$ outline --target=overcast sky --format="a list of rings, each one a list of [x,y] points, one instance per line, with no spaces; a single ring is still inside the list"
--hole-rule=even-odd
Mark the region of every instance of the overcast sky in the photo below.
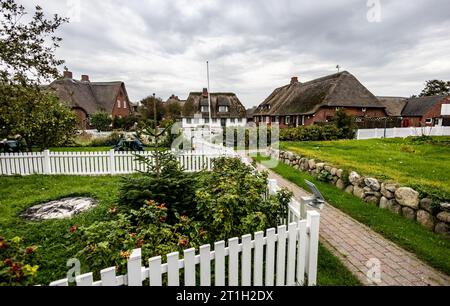
[[[285,0],[227,0],[223,1],[201,0],[43,0],[39,1],[21,0],[22,4],[31,9],[35,3],[41,5],[47,13],[57,13],[72,19],[57,32],[64,39],[56,55],[66,61],[66,65],[78,79],[81,74],[88,74],[92,81],[106,81],[121,80],[125,82],[131,101],[137,101],[154,92],[165,100],[173,93],[185,99],[190,91],[199,91],[206,86],[206,60],[210,60],[211,91],[234,91],[246,107],[258,105],[277,87],[287,84],[292,76],[298,76],[301,82],[337,72],[336,64],[352,73],[376,95],[409,96],[420,92],[426,80],[435,78],[450,80],[450,0],[444,0]]]

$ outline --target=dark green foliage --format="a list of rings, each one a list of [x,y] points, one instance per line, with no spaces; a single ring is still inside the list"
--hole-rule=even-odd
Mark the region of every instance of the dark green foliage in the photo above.
[[[280,141],[311,141],[332,140],[336,140],[342,137],[342,131],[335,126],[331,125],[315,125],[311,126],[301,126],[293,128],[280,129]]]
[[[276,198],[271,197],[266,201],[262,197],[266,190],[267,178],[267,173],[254,173],[252,168],[244,164],[238,158],[219,158],[214,161],[214,170],[209,174],[200,177],[200,182],[197,189],[195,202],[198,218],[204,222],[204,226],[208,233],[216,240],[226,239],[244,234],[266,229],[277,225],[277,219],[282,206]]]
[[[132,130],[135,126],[137,124],[142,120],[140,117],[134,114],[132,114],[121,118],[117,116],[113,119],[112,124],[114,129],[121,129],[127,131],[128,131]]]
[[[108,131],[111,130],[112,119],[110,114],[104,111],[98,111],[91,116],[90,120],[90,124],[100,132],[104,131]]]
[[[425,87],[419,95],[420,97],[431,96],[450,95],[450,81],[446,81],[440,80],[434,79],[436,80],[430,80],[426,81]]]
[[[355,136],[355,132],[357,128],[353,118],[349,115],[342,109],[340,109],[336,112],[336,116],[334,120],[335,125],[339,130],[339,139],[353,139]],[[323,139],[326,140],[330,140],[328,139]]]

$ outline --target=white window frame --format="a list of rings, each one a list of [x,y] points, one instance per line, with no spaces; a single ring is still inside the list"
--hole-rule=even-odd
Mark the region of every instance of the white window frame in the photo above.
[[[209,118],[204,118],[204,122],[205,124],[209,124]]]
[[[117,101],[118,108],[121,108],[121,101],[119,98]]]
[[[365,113],[367,112],[367,108],[362,108],[362,112]]]
[[[191,124],[192,123],[192,119],[190,118],[186,118],[186,122],[187,124]]]
[[[220,113],[224,113],[229,112],[229,107],[227,106],[219,106],[219,111]]]
[[[127,104],[125,100],[123,103],[123,108],[126,109],[127,109]]]
[[[233,124],[235,123],[235,118],[230,118],[230,123],[234,123]]]
[[[433,124],[433,118],[426,118],[425,123],[428,124]]]
[[[208,106],[201,106],[201,112],[209,112],[209,110]]]
[[[292,116],[286,116],[285,119],[285,125],[289,125],[290,121],[290,117]]]
[[[238,123],[242,123],[242,118],[238,118]]]

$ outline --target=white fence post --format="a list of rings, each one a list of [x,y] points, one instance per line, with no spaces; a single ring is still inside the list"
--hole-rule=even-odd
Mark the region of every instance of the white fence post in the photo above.
[[[317,268],[318,254],[319,232],[320,214],[315,211],[308,211],[307,216],[307,223],[309,226],[309,237],[308,260],[307,272],[308,278],[308,286],[315,286],[317,281]]]
[[[141,260],[141,249],[134,249],[128,260],[127,264],[128,278],[128,286],[142,286],[142,281]]]
[[[113,175],[115,174],[115,153],[114,149],[111,149],[109,152],[109,166],[110,174]]]
[[[43,151],[43,168],[44,174],[51,174],[51,168],[50,157],[50,153],[48,149]]]

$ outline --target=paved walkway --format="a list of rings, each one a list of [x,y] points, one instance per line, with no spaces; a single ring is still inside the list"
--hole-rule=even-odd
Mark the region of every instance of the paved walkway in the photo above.
[[[427,286],[450,285],[450,278],[424,263],[413,254],[404,250],[367,227],[327,203],[321,212],[320,235],[320,240],[334,255],[338,257],[347,268],[354,273],[363,284],[367,285],[398,286],[402,285],[421,286]],[[269,178],[277,180],[279,186],[286,187],[292,191],[296,199],[309,194],[296,185],[269,170]],[[367,275],[377,275],[368,272],[374,272],[378,263],[380,267],[381,282],[375,283],[369,279]],[[262,169],[262,165],[257,166]]]

